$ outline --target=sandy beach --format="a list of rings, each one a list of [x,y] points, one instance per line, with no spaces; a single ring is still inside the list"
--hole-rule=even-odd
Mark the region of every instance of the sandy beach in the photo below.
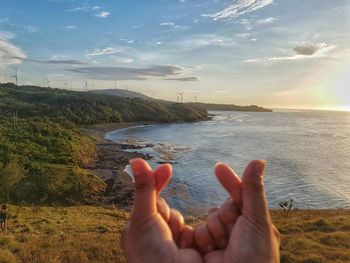
[[[128,147],[132,148],[133,145],[120,144],[105,139],[105,134],[108,132],[149,123],[111,123],[107,124],[86,127],[83,131],[95,139],[98,150],[98,157],[95,161],[87,170],[102,179],[107,185],[105,194],[102,203],[114,204],[119,208],[126,210],[130,210],[132,203],[134,193],[134,189],[132,179],[128,173],[124,171],[129,162],[130,159],[140,157],[146,159],[150,159],[150,157],[140,153],[128,152],[124,150],[129,148]]]

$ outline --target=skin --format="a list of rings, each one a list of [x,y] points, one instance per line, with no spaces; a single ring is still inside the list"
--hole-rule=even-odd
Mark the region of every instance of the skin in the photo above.
[[[168,164],[159,166],[154,172],[149,165],[142,159],[131,160],[131,166],[135,180],[135,198],[133,208],[129,222],[123,232],[122,239],[123,248],[128,263],[149,262],[179,263],[181,262],[202,263],[261,262],[279,262],[279,233],[272,223],[267,206],[263,181],[265,162],[261,161],[253,161],[247,167],[241,180],[228,165],[220,163],[215,166],[215,174],[222,186],[226,189],[230,196],[221,206],[211,209],[208,214],[207,222],[198,226],[194,229],[184,223],[183,216],[176,210],[170,209],[166,201],[159,196],[161,191],[167,184],[172,174],[172,167]]]

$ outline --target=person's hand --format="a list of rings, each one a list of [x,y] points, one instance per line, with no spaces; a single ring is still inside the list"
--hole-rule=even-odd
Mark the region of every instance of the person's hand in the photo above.
[[[207,223],[195,229],[195,238],[197,246],[204,256],[204,263],[225,263],[248,262],[271,263],[280,262],[279,249],[280,239],[278,230],[273,226],[267,206],[263,180],[263,175],[265,166],[265,162],[261,161],[253,161],[247,167],[244,173],[242,180],[235,174],[233,170],[226,165],[220,163],[216,165],[215,174],[222,185],[231,196],[220,208],[213,209],[209,212]]]
[[[135,178],[136,193],[134,206],[130,221],[123,234],[123,246],[128,263],[139,262],[194,262],[222,263],[237,262],[279,262],[279,235],[277,230],[272,224],[267,207],[262,178],[265,164],[260,161],[253,161],[247,168],[244,174],[242,182],[236,174],[227,166],[219,163],[215,168],[218,179],[231,196],[221,207],[212,209],[209,213],[207,222],[199,226],[194,230],[183,223],[183,218],[180,213],[175,210],[170,210],[165,201],[159,197],[160,191],[164,188],[171,176],[171,165],[160,166],[153,172],[145,161],[138,159],[132,162],[132,168]]]
[[[190,248],[194,245],[194,230],[189,226],[184,224],[184,220],[181,214],[176,210],[170,209],[165,200],[159,197],[160,192],[166,185],[172,174],[172,167],[169,165],[161,165],[154,172],[143,159],[136,159],[131,161],[131,167],[134,175],[135,185],[135,198],[130,220],[123,232],[122,239],[122,243],[126,259],[128,263],[136,263],[140,262],[155,263],[189,263],[203,263],[201,255],[195,250]]]

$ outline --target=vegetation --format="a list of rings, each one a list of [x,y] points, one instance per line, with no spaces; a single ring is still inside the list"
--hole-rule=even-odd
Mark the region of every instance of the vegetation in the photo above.
[[[9,123],[3,122],[0,128],[0,201],[5,202],[28,203],[26,204],[36,203],[47,204],[60,203],[67,204],[79,202],[91,202],[104,190],[104,183],[94,176],[81,169],[91,162],[96,154],[95,142],[91,138],[83,135],[76,127],[69,125],[69,127],[47,120],[43,119],[41,120],[24,120],[20,122],[15,126]]]
[[[196,107],[173,103],[162,103],[154,101],[149,101],[138,98],[127,98],[101,94],[96,94],[85,92],[80,92],[58,89],[45,88],[34,86],[17,86],[9,83],[7,84],[0,84],[0,116],[11,118],[16,110],[20,118],[27,118],[40,117],[49,118],[53,120],[67,120],[79,125],[83,125],[114,122],[145,121],[167,122],[182,121],[195,121],[207,118],[207,111]]]
[[[245,106],[240,106],[232,104],[222,104],[200,103],[184,103],[187,105],[193,107],[200,108],[206,111],[233,111],[256,112],[272,112],[272,110],[261,107],[255,105]],[[150,97],[138,92],[128,91],[127,93],[129,97],[134,98],[140,98],[144,100],[156,102],[164,104],[173,104],[173,102],[157,99]],[[126,95],[126,91],[121,89],[106,89],[104,90],[94,90],[89,92],[97,94],[106,94],[115,96],[119,97],[123,97]]]
[[[145,101],[139,98],[131,99],[106,95],[30,86],[18,86],[9,83],[0,85],[0,202],[13,202],[19,204],[61,204],[90,203],[98,201],[105,188],[105,183],[83,169],[95,159],[97,152],[94,140],[80,132],[80,125],[127,121],[155,121],[159,122],[182,121],[192,121],[207,118],[207,112],[187,105],[177,104],[163,104],[156,102]],[[17,114],[18,120],[13,119]]]
[[[255,105],[245,106],[241,106],[230,104],[219,104],[201,103],[187,103],[190,105],[199,107],[208,111],[234,111],[253,112],[272,112],[272,110],[261,107]]]
[[[25,262],[29,263],[56,262],[54,263],[125,262],[122,253],[120,238],[121,231],[127,220],[128,214],[113,207],[104,207],[78,206],[61,208],[51,207],[30,207],[10,206],[9,211],[10,218],[9,223],[9,230],[6,234],[0,233],[0,262],[7,263]],[[327,262],[331,263],[350,262],[350,210],[337,210],[311,211],[310,219],[304,211],[292,210],[288,218],[282,211],[272,211],[273,220],[282,234],[281,257],[281,263],[296,263]],[[204,218],[187,218],[188,222],[194,225],[200,223]]]

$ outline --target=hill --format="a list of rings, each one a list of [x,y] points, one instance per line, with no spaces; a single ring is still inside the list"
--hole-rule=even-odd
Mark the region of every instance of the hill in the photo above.
[[[188,103],[189,105],[199,107],[208,111],[234,111],[253,112],[272,112],[272,110],[271,109],[267,109],[256,105],[244,106],[240,106],[232,104],[218,104],[198,103]]]
[[[95,160],[98,153],[95,140],[81,131],[82,125],[100,124],[113,122],[146,121],[161,122],[201,120],[207,118],[207,111],[187,105],[173,103],[166,105],[160,103],[147,101],[140,99],[129,99],[106,95],[100,95],[56,89],[45,88],[34,86],[16,86],[12,84],[0,84],[0,202],[11,202],[19,204],[89,204],[98,202],[102,198],[106,185],[102,180],[89,172],[85,169]],[[17,113],[18,119],[14,118]]]
[[[20,118],[27,118],[42,117],[54,119],[65,119],[77,124],[92,124],[113,122],[146,121],[166,122],[181,121],[192,121],[207,119],[207,112],[203,109],[188,105],[176,103],[166,104],[154,101],[144,100],[137,98],[126,98],[109,95],[72,91],[61,89],[55,89],[32,86],[16,86],[10,83],[5,84],[0,84],[0,115],[6,118],[11,118],[16,110]]]
[[[203,103],[199,102],[197,103],[189,102],[184,105],[189,105],[193,107],[200,108],[207,111],[232,111],[255,112],[272,112],[272,110],[268,109],[255,105],[246,106],[242,106],[231,104],[223,104]],[[97,90],[89,91],[89,93],[100,94],[106,94],[119,97],[126,97],[126,95],[130,98],[139,98],[150,101],[158,102],[164,104],[173,104],[174,102],[163,100],[153,98],[145,95],[141,93],[132,91],[127,91],[127,95],[125,90],[117,89],[106,89],[104,90]]]
[[[87,263],[91,262],[100,263],[116,262],[120,263],[125,262],[122,251],[120,241],[121,231],[127,221],[128,213],[112,207],[95,207],[87,206],[65,207],[36,207],[10,206],[9,211],[10,216],[8,233],[0,235],[0,263],[15,263],[19,262],[34,263],[50,262],[65,263]],[[282,211],[272,211],[273,220],[282,235],[281,258],[281,263],[331,263],[350,262],[350,210],[330,210],[310,211],[309,216],[306,210],[294,210],[287,218]],[[197,218],[189,217],[185,220],[190,224],[195,225],[201,222],[205,218]]]
[[[138,98],[146,100],[154,100],[154,99],[141,93],[129,90],[127,91],[123,89],[103,89],[101,90],[92,90],[88,91],[88,93],[99,94],[110,95],[119,97]]]

